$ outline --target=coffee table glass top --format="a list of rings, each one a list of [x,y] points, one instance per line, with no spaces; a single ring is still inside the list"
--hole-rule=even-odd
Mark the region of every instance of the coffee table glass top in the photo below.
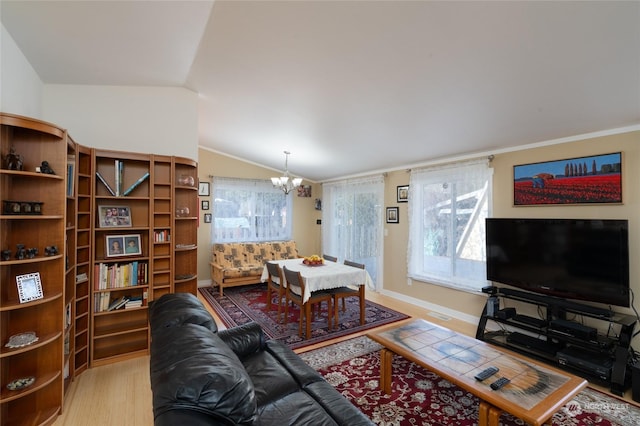
[[[433,367],[434,371],[455,376],[475,387],[487,387],[486,392],[498,392],[501,397],[527,410],[531,409],[569,380],[569,376],[561,374],[541,366],[498,350],[479,340],[460,334],[424,320],[418,320],[384,331],[371,333],[370,337],[383,344],[383,340],[407,351],[428,366]],[[499,372],[482,382],[475,380],[474,375],[490,366],[499,367]],[[507,377],[512,381],[498,391],[490,391],[490,384],[500,377]]]

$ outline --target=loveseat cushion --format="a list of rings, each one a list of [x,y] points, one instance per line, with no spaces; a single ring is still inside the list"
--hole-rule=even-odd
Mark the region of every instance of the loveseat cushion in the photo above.
[[[153,395],[154,418],[170,410],[193,410],[207,414],[225,424],[251,424],[255,419],[257,407],[253,384],[239,359],[218,335],[199,325],[187,324],[180,327],[167,327],[164,333],[157,333],[151,343],[151,353],[150,372]],[[185,355],[185,348],[188,348],[188,356]]]

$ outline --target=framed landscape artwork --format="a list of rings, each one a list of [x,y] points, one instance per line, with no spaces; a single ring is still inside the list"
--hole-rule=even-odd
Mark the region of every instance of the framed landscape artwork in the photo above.
[[[514,206],[589,204],[610,203],[622,203],[622,164],[621,159],[622,153],[614,153],[514,166]]]

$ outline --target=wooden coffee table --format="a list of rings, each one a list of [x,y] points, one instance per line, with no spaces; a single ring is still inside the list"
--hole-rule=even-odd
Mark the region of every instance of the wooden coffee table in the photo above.
[[[533,425],[541,425],[550,420],[552,416],[578,393],[587,386],[587,381],[563,371],[521,356],[421,319],[414,319],[405,322],[393,324],[366,334],[368,337],[384,346],[380,355],[380,388],[387,393],[391,393],[393,355],[397,354],[437,374],[480,398],[479,425],[497,425],[501,412],[505,411]],[[481,382],[473,378],[476,374],[490,366],[499,367],[499,372]],[[492,390],[490,384],[500,377],[507,377],[512,381],[499,390]]]

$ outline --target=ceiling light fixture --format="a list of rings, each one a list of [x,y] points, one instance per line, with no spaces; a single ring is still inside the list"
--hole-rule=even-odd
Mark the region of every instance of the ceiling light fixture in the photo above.
[[[291,178],[288,171],[288,157],[291,153],[288,151],[284,151],[285,155],[285,168],[283,176],[279,177],[272,177],[271,180],[274,187],[280,189],[286,194],[300,186],[302,182],[302,178]]]

